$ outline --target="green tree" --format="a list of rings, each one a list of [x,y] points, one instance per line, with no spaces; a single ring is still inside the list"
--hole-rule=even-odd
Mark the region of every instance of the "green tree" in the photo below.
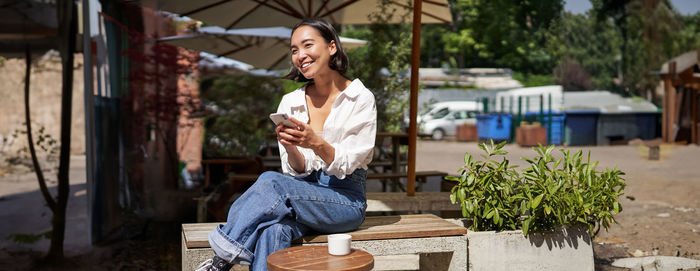
[[[206,122],[206,133],[204,137],[203,149],[208,157],[254,156],[267,137],[273,132],[273,126],[268,116],[271,112],[275,112],[283,94],[284,88],[282,80],[248,75],[223,76],[205,80],[200,83],[202,102],[209,113]]]
[[[557,83],[563,85],[565,90],[583,90],[592,88],[571,88],[571,84],[585,86],[586,82],[573,82],[581,72],[589,74],[591,87],[598,89],[615,89],[614,79],[617,73],[618,67],[619,44],[621,40],[612,22],[608,20],[599,22],[592,16],[565,12],[561,18],[557,19],[557,23],[551,25],[550,30],[547,34],[547,40],[546,49],[558,63],[554,73],[556,77],[557,71],[561,72],[557,79]],[[579,67],[583,70],[577,73],[575,67]],[[569,75],[561,76],[568,71]]]
[[[599,22],[603,22],[607,20],[612,20],[621,38],[620,44],[622,79],[620,83],[624,92],[630,95],[651,96],[652,91],[656,86],[659,79],[652,73],[660,68],[662,63],[686,50],[678,41],[683,41],[682,29],[683,25],[683,18],[673,8],[668,0],[626,0],[622,1],[610,0],[592,0],[593,10]]]
[[[546,74],[551,73],[554,62],[551,56],[545,51],[546,33],[551,23],[556,19],[560,17],[563,10],[563,0],[528,1],[524,0],[511,1],[501,0],[490,1],[476,0],[457,0],[455,6],[462,21],[459,32],[449,34],[446,40],[453,40],[456,36],[460,42],[474,40],[466,60],[468,66],[495,67],[507,67],[527,73]]]
[[[364,85],[372,91],[376,100],[377,111],[378,131],[396,132],[402,130],[402,115],[407,107],[409,86],[408,74],[410,64],[411,24],[385,24],[393,16],[399,16],[405,20],[410,13],[401,9],[389,10],[387,3],[382,2],[380,11],[370,16],[372,24],[360,26],[352,25],[346,26],[342,31],[343,36],[368,40],[367,45],[348,52],[350,63],[348,75],[362,80]]]

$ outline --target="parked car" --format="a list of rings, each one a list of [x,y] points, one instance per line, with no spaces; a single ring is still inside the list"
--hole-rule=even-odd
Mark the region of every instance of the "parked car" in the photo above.
[[[446,136],[452,136],[456,135],[457,126],[465,124],[472,124],[476,125],[476,114],[482,109],[482,105],[480,103],[473,101],[459,101],[457,102],[442,102],[433,104],[426,110],[424,114],[420,115],[418,119],[422,133],[430,134],[434,140],[442,140]]]

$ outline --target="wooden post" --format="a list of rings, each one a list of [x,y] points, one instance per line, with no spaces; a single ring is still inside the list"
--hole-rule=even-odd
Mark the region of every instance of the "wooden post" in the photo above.
[[[676,77],[676,61],[669,63],[669,70],[667,80],[667,90],[666,94],[667,100],[666,104],[667,108],[667,115],[666,136],[667,134],[666,142],[671,142],[675,141],[675,135],[674,131],[675,121],[675,116],[676,94],[675,88],[672,84],[672,80]]]
[[[691,143],[695,143],[696,144],[700,143],[698,140],[698,103],[697,98],[698,100],[698,89],[692,89],[691,100],[691,111],[692,117],[691,125],[692,123],[691,132]]]
[[[420,61],[420,34],[422,7],[422,0],[414,0],[412,31],[412,50],[410,92],[410,97],[409,112],[410,116],[409,131],[408,169],[407,176],[407,187],[406,191],[409,196],[415,196],[416,166],[417,132],[417,125],[416,121],[417,117],[418,83]]]
[[[662,132],[662,140],[665,142],[669,142],[668,138],[669,114],[669,97],[670,87],[671,83],[667,76],[663,76],[664,84],[664,94],[662,100],[662,128],[661,126]]]

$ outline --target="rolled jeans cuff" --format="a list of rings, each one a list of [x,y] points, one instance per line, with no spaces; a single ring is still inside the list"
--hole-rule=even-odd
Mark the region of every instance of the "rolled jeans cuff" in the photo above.
[[[249,265],[252,263],[254,254],[249,251],[236,241],[228,238],[222,231],[223,224],[219,224],[215,231],[211,231],[208,236],[209,242],[216,255],[221,258],[230,263],[236,264]]]

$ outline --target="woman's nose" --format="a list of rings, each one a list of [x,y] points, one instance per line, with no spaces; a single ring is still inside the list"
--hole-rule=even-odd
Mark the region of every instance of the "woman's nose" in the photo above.
[[[306,52],[305,51],[300,49],[297,53],[297,56],[300,60],[304,58],[306,54]]]

